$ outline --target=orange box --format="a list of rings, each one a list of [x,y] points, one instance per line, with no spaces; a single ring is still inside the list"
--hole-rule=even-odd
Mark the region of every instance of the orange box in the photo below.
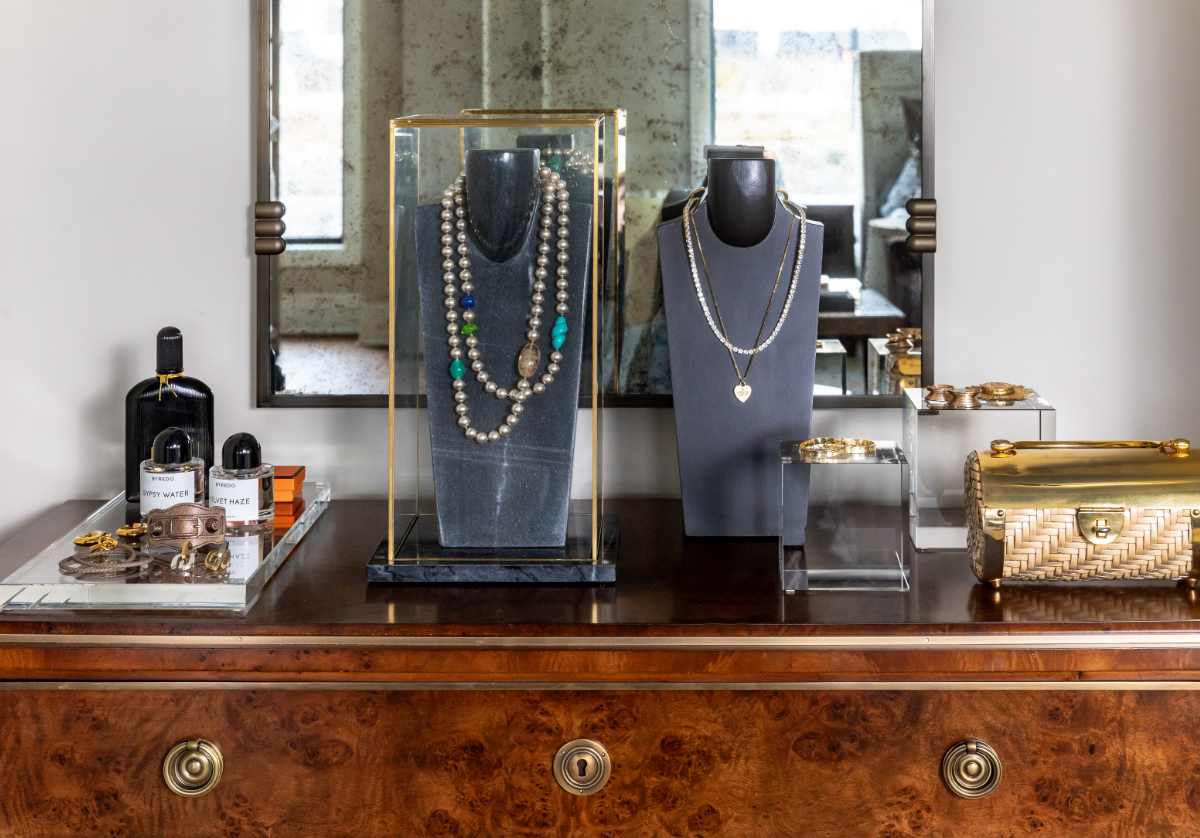
[[[278,504],[287,503],[302,495],[303,484],[306,476],[306,470],[304,466],[275,466],[274,491],[274,498],[276,502],[278,516]]]

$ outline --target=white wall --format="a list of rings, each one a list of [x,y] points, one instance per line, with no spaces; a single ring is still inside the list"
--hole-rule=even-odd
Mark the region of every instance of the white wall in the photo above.
[[[217,390],[217,435],[252,430],[275,458],[306,463],[343,497],[383,492],[384,414],[374,410],[257,410],[253,408],[253,265],[247,227],[253,191],[252,16],[250,0],[205,3],[152,0],[0,0],[0,97],[6,117],[0,135],[0,377],[6,408],[0,416],[0,537],[62,499],[116,492],[122,481],[124,391],[153,367],[153,332],[168,321],[184,329],[187,368]],[[1196,226],[1200,218],[1200,62],[1190,50],[1200,33],[1200,3],[1190,0],[940,0],[936,22],[939,239],[936,329],[939,379],[960,382],[999,377],[1036,385],[1058,405],[1060,437],[1196,435],[1200,394],[1192,375],[1198,302]],[[607,427],[610,491],[661,495],[677,491],[672,423],[669,413],[621,411]],[[899,415],[889,410],[818,414],[817,431],[899,437]]]

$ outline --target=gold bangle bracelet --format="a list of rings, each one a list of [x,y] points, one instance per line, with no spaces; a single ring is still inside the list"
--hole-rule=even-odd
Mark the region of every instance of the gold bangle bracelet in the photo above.
[[[837,458],[859,455],[874,455],[876,451],[875,441],[864,438],[824,437],[815,437],[799,443],[798,448],[802,454],[812,457]]]

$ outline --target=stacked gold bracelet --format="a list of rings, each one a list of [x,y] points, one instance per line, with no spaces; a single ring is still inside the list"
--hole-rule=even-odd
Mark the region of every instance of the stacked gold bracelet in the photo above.
[[[862,438],[830,437],[815,437],[803,441],[798,444],[799,451],[807,457],[822,459],[840,459],[856,456],[870,456],[876,453],[876,445],[873,440]]]

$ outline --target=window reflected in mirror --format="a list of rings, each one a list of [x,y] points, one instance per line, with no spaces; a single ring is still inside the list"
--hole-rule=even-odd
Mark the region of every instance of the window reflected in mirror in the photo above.
[[[777,160],[778,186],[825,226],[817,353],[817,396],[892,394],[921,382],[922,262],[907,246],[905,201],[922,193],[922,0],[680,0],[540,1],[552,14],[535,14],[529,26],[486,20],[494,5],[481,0],[381,3],[364,0],[263,0],[272,6],[268,40],[270,75],[263,89],[269,112],[270,198],[286,203],[287,249],[274,266],[269,317],[259,339],[269,343],[273,394],[381,396],[387,392],[387,119],[410,113],[459,113],[462,109],[624,107],[628,113],[624,188],[618,197],[625,238],[602,286],[606,322],[600,382],[608,393],[629,398],[668,396],[672,390],[654,227],[704,178],[707,152],[763,155]]]

